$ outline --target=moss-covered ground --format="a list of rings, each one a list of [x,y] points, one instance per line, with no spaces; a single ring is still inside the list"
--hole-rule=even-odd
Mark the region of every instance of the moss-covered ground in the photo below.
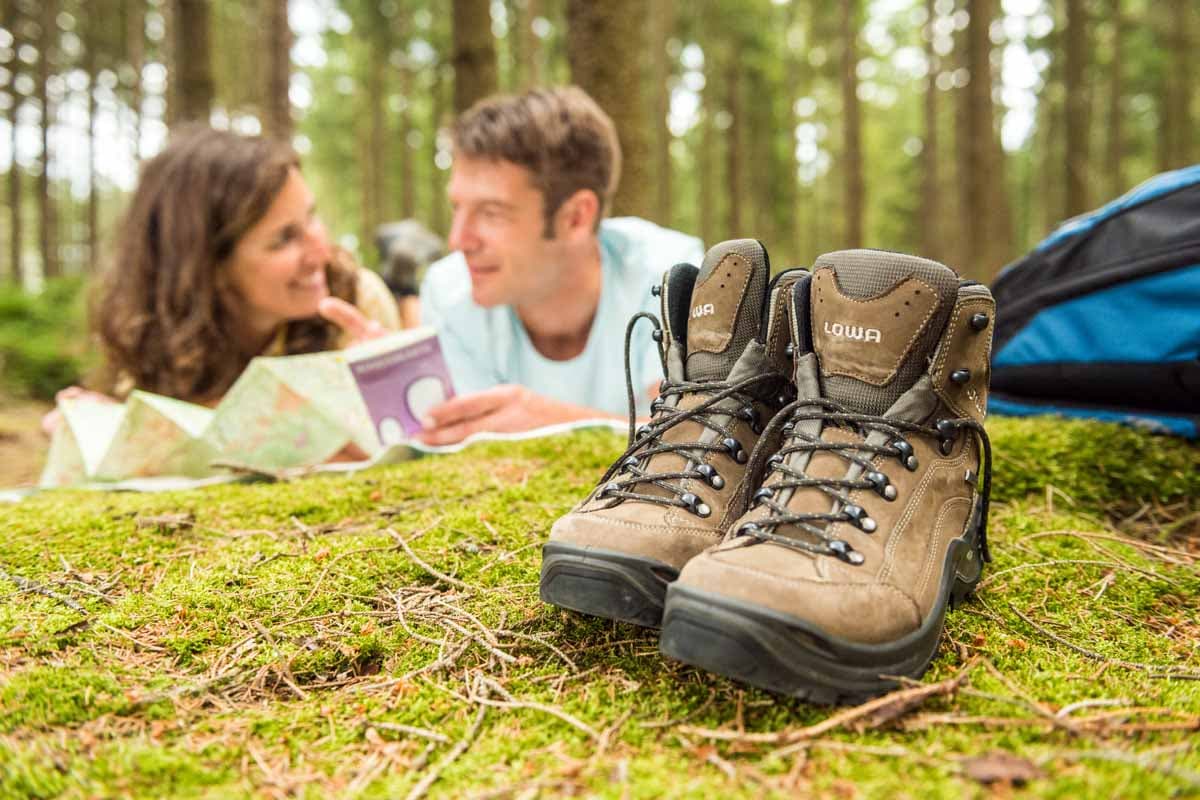
[[[1200,515],[1200,450],[1186,443],[1096,424],[1000,420],[989,424],[996,452],[991,538],[994,561],[975,601],[949,615],[944,643],[923,683],[958,687],[910,708],[866,715],[781,699],[662,659],[653,632],[558,611],[537,600],[540,547],[552,522],[579,498],[622,447],[623,437],[595,431],[517,444],[495,444],[355,475],[227,486],[174,494],[42,493],[0,512],[0,797],[527,797],[581,794],[608,797],[970,797],[1015,791],[1045,797],[1161,797],[1200,793]],[[845,714],[815,732],[802,729]]]

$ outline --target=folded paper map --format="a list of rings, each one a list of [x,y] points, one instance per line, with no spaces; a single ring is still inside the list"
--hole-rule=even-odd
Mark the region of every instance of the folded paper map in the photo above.
[[[65,400],[59,403],[64,422],[54,434],[40,486],[53,487],[169,475],[196,478],[212,477],[233,468],[271,472],[320,464],[335,458],[369,459],[386,448],[404,444],[421,428],[419,421],[430,407],[453,395],[452,384],[434,332],[427,328],[393,334],[343,351],[254,359],[214,409],[135,390],[123,405],[83,399]]]

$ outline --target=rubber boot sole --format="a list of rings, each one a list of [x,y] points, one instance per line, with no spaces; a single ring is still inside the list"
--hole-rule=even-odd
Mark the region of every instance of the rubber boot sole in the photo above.
[[[669,586],[660,642],[661,653],[669,657],[765,690],[821,704],[859,703],[897,687],[896,677],[918,678],[925,672],[937,649],[947,608],[955,608],[970,596],[981,575],[978,554],[973,536],[953,541],[947,555],[938,602],[922,626],[899,640],[875,645],[863,644],[831,636],[804,619],[678,583]]]
[[[603,549],[583,547],[552,541],[544,546],[539,588],[540,599],[552,605],[594,616],[626,622],[657,629],[661,624],[668,584],[678,576],[678,570],[652,559]]]

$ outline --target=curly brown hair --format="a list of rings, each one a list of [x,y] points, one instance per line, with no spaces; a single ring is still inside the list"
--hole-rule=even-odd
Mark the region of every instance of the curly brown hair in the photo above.
[[[119,229],[112,260],[98,288],[91,318],[106,358],[105,389],[121,390],[120,384],[195,402],[210,402],[225,393],[257,352],[247,352],[239,338],[236,299],[220,273],[240,237],[264,216],[294,168],[299,166],[298,156],[288,144],[259,137],[247,137],[203,126],[189,126],[174,132],[166,149],[143,165],[139,182]],[[285,351],[291,355],[334,348],[340,329],[316,316],[286,323]],[[356,300],[356,270],[346,254],[339,251],[325,268],[330,294],[352,303]]]

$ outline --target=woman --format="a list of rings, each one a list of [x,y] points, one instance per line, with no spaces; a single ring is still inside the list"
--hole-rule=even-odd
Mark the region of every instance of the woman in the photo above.
[[[377,274],[355,267],[344,252],[332,246],[314,208],[313,198],[299,170],[298,156],[287,144],[200,127],[177,131],[164,151],[146,163],[118,235],[113,263],[102,280],[92,319],[106,359],[105,389],[120,398],[135,388],[211,406],[217,403],[254,356],[295,354],[342,348],[399,328],[399,314],[389,291]],[[73,386],[59,396],[79,396],[85,391]],[[50,415],[43,426],[52,430],[58,421]]]

